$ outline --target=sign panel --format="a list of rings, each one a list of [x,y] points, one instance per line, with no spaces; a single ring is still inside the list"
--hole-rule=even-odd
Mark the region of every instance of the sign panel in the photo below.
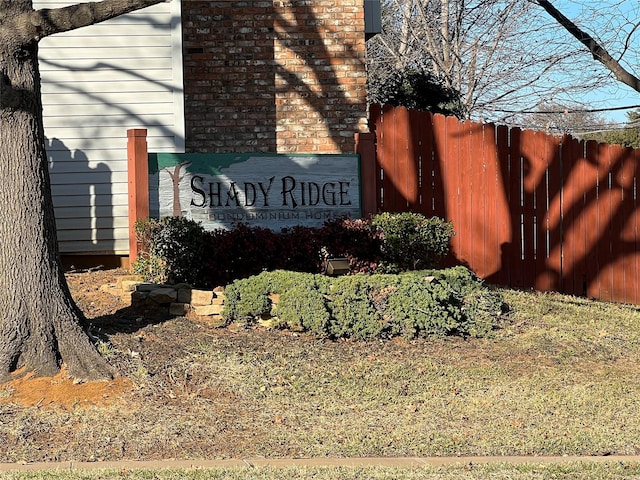
[[[217,154],[186,154],[158,153],[149,155],[150,215],[160,218],[168,216],[183,216],[202,223],[205,229],[210,230],[221,228],[228,229],[238,222],[277,230],[298,225],[320,226],[327,220],[343,217],[359,218],[361,214],[359,167],[359,155]]]

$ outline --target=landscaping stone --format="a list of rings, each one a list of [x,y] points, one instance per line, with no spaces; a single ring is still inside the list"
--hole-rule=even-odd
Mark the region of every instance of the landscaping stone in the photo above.
[[[194,289],[188,284],[171,285],[136,282],[131,279],[133,289],[131,296],[132,305],[141,309],[150,308],[166,308],[169,315],[186,316],[205,319],[214,324],[224,324],[224,320],[221,316],[225,303],[224,287],[217,287],[213,290],[206,290]],[[121,285],[125,288],[129,287],[128,281],[124,281]]]
[[[127,287],[133,285],[134,287],[138,284],[143,282],[143,278],[138,275],[122,275],[117,278],[116,283],[118,289],[129,291],[134,290],[125,288],[125,281],[127,286]]]
[[[224,297],[215,297],[214,299],[213,297],[211,304],[214,305],[224,305],[225,299]]]
[[[181,303],[183,303],[190,304],[192,296],[191,293],[192,290],[189,288],[181,288],[177,290],[177,301]]]
[[[196,290],[191,290],[191,304],[195,306],[200,306],[211,305],[214,298],[214,291]]]
[[[188,303],[182,303],[174,302],[169,305],[169,314],[179,316],[184,316],[190,311],[191,307]]]
[[[126,280],[119,282],[120,284],[120,289],[127,292],[131,292],[137,289],[137,286],[141,283],[140,281],[132,280]]]
[[[133,305],[134,305],[146,302],[147,299],[149,295],[149,292],[140,291],[136,290],[136,291],[131,292],[131,300]]]
[[[149,299],[159,304],[169,304],[175,302],[177,298],[177,292],[174,288],[168,287],[162,287],[153,289],[149,293]]]
[[[146,292],[150,292],[155,289],[156,289],[160,288],[158,284],[150,283],[139,283],[136,287],[136,291]]]
[[[206,305],[202,306],[192,306],[193,311],[196,315],[203,316],[220,315],[224,307],[223,305]]]

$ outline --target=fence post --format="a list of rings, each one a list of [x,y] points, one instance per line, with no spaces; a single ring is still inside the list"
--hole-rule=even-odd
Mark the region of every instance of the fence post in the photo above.
[[[127,132],[128,141],[127,145],[128,163],[128,201],[129,223],[129,262],[132,266],[137,257],[139,245],[136,238],[135,227],[136,220],[144,219],[149,216],[149,191],[148,168],[147,129],[129,129]]]
[[[378,208],[377,204],[376,157],[376,148],[375,143],[376,137],[375,133],[365,133],[359,132],[355,134],[355,153],[360,154],[360,171],[361,199],[362,217],[366,218],[377,213]]]

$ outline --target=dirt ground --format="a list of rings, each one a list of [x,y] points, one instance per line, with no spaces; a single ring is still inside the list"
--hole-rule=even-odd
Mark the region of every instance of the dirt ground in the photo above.
[[[109,382],[99,382],[77,383],[71,380],[64,369],[54,377],[37,378],[29,373],[25,375],[17,371],[16,379],[2,386],[5,391],[11,393],[0,397],[0,403],[17,403],[23,406],[54,407],[70,408],[77,405],[107,405],[124,392],[132,388],[132,382],[123,376],[118,376]],[[141,323],[140,316],[145,312],[136,312],[131,309],[130,294],[117,288],[117,280],[119,276],[129,275],[127,271],[120,269],[109,269],[67,273],[67,282],[78,305],[99,331],[102,324],[113,326]]]
[[[31,373],[16,372],[14,380],[0,385],[0,405],[17,404],[27,408],[71,410],[76,407],[110,407],[116,400],[119,405],[135,402],[140,396],[151,397],[161,403],[167,399],[177,403],[178,397],[188,403],[192,391],[175,391],[183,380],[174,376],[172,364],[178,362],[185,349],[214,338],[228,339],[228,348],[234,352],[236,343],[260,350],[276,344],[286,345],[289,333],[261,331],[265,335],[254,335],[242,328],[237,329],[233,326],[221,329],[218,325],[207,322],[205,317],[173,317],[162,311],[146,309],[140,310],[131,306],[131,293],[117,288],[119,277],[130,277],[131,273],[123,269],[107,269],[67,273],[66,278],[75,301],[90,323],[92,335],[103,340],[107,350],[102,352],[115,370],[115,378],[110,381],[78,383],[69,377],[64,369],[54,377],[34,377]],[[215,395],[206,388],[197,395]],[[158,389],[162,392],[156,399]]]
[[[92,334],[100,339],[99,349],[115,370],[117,377],[109,382],[75,383],[62,372],[54,378],[35,378],[23,376],[0,386],[0,462],[151,460],[197,458],[286,457],[340,455],[333,445],[319,451],[305,449],[324,445],[328,439],[344,442],[343,437],[329,432],[336,428],[331,415],[322,415],[317,421],[311,419],[320,412],[306,400],[316,398],[317,387],[307,393],[314,381],[334,381],[341,367],[350,368],[356,362],[372,356],[371,346],[363,342],[346,342],[349,348],[335,348],[343,343],[326,342],[305,334],[261,327],[248,328],[235,324],[221,328],[202,319],[162,316],[130,307],[130,295],[114,288],[118,277],[129,273],[121,269],[68,274],[68,282],[74,298],[89,320]],[[406,347],[395,342],[379,342],[374,345],[381,358],[396,358]],[[304,422],[312,422],[313,428],[327,429],[319,441],[305,439],[310,427]],[[302,400],[293,400],[286,394],[286,385],[302,382],[295,390]],[[420,358],[425,354],[412,351],[406,354]],[[323,405],[331,395],[317,397]],[[359,423],[367,416],[353,414]],[[292,433],[305,438],[287,439]],[[298,368],[288,362],[299,362]],[[364,426],[354,430],[367,431]],[[310,369],[306,374],[298,369]]]

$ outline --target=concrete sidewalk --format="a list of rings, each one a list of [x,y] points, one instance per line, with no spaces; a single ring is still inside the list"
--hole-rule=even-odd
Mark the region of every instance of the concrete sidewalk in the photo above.
[[[200,460],[109,461],[97,462],[80,462],[0,463],[0,471],[6,472],[13,471],[72,470],[105,469],[181,469],[204,468],[254,467],[268,467],[307,466],[311,467],[334,466],[353,466],[358,467],[369,466],[407,467],[460,465],[496,463],[518,464],[535,463],[599,462],[617,462],[640,463],[640,456],[481,456],[477,457],[470,456],[466,457],[376,457],[354,458],[282,458],[266,459],[262,458],[248,459]]]

